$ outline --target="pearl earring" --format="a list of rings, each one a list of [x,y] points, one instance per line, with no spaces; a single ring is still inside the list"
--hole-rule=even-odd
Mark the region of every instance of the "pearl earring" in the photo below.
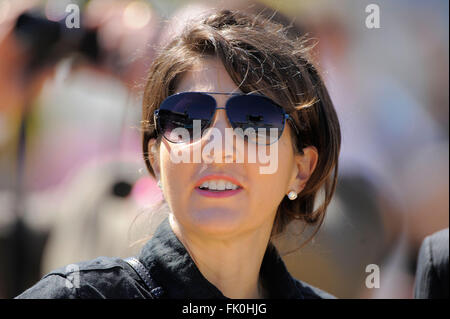
[[[161,190],[162,188],[162,184],[160,180],[158,180],[157,185]]]
[[[294,191],[290,191],[287,196],[289,196],[287,197],[291,200],[295,200],[297,197],[297,193]]]

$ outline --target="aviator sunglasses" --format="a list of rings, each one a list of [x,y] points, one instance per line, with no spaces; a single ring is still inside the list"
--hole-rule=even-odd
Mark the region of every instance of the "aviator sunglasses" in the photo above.
[[[194,120],[199,120],[201,132],[202,136],[204,131],[210,127],[215,113],[217,109],[225,109],[228,120],[235,132],[246,140],[258,144],[269,145],[278,140],[281,136],[285,127],[286,119],[290,121],[298,136],[299,134],[298,130],[291,116],[279,105],[266,96],[255,94],[233,93],[201,92],[182,92],[170,96],[165,99],[154,113],[157,133],[162,134],[164,138],[173,143],[182,143],[191,142],[195,139],[193,135],[194,127]],[[232,96],[226,102],[225,107],[217,107],[217,103],[213,95],[228,95]],[[186,139],[186,135],[180,134],[177,128],[181,128],[186,129],[189,134],[189,140]],[[271,128],[277,129],[275,135],[270,133]]]

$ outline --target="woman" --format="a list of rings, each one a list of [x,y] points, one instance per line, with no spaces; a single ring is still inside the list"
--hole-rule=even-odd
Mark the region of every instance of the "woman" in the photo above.
[[[326,298],[333,296],[291,277],[270,239],[283,232],[291,221],[299,220],[320,226],[335,189],[340,145],[340,129],[335,111],[326,89],[315,68],[307,59],[308,47],[287,37],[281,26],[260,18],[227,11],[220,11],[190,25],[163,50],[152,64],[144,95],[143,108],[143,148],[145,161],[150,174],[157,179],[170,212],[169,218],[160,224],[154,236],[147,242],[138,258],[126,260],[102,257],[58,270],[49,274],[19,297],[84,298]],[[321,188],[325,192],[322,205],[315,205],[316,195]]]

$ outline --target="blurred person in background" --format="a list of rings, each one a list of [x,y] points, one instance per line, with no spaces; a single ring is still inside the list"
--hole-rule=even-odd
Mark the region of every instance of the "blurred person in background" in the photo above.
[[[159,191],[155,184],[145,180],[140,172],[141,162],[134,158],[123,157],[97,158],[94,162],[88,163],[81,168],[74,171],[74,176],[69,176],[61,187],[65,190],[58,202],[58,208],[52,224],[51,234],[48,240],[43,254],[41,272],[44,275],[52,270],[77,261],[92,259],[100,255],[125,257],[138,253],[139,246],[131,246],[137,236],[135,219],[142,208],[160,200]],[[140,227],[145,227],[144,221],[139,218]],[[130,229],[130,225],[134,225],[134,229]]]
[[[15,28],[19,15],[36,5],[38,1],[0,1],[0,175],[0,202],[0,297],[10,297],[30,277],[35,278],[39,271],[39,252],[46,237],[39,233],[30,231],[23,224],[24,206],[23,169],[25,130],[27,114],[34,98],[42,88],[43,84],[53,73],[49,65],[33,66],[32,58],[26,47],[16,35]],[[25,232],[29,237],[28,250],[22,246]]]
[[[2,110],[0,119],[9,125],[2,127],[1,137],[7,141],[2,144],[2,192],[1,236],[0,247],[1,261],[0,295],[4,297],[13,296],[40,277],[44,268],[65,258],[65,251],[54,252],[52,248],[65,220],[71,220],[70,213],[79,214],[78,221],[89,218],[85,213],[93,211],[85,208],[83,212],[68,209],[67,204],[75,195],[71,186],[83,173],[85,164],[91,166],[97,161],[123,162],[123,166],[134,165],[127,178],[116,176],[117,170],[104,170],[104,179],[90,184],[91,193],[101,195],[104,188],[112,189],[122,178],[133,187],[139,167],[127,154],[138,154],[140,110],[137,106],[140,82],[152,56],[151,40],[158,32],[158,16],[145,1],[82,1],[77,3],[81,9],[80,28],[69,29],[65,24],[67,1],[1,1],[0,11],[2,36],[0,40],[0,80],[0,106]],[[70,251],[74,259],[86,255],[81,248]],[[118,248],[111,246],[107,249],[100,249],[105,254],[118,252]],[[108,227],[110,238],[117,235],[118,227]],[[125,239],[130,224],[124,223],[121,229]],[[58,239],[74,244],[72,236],[64,236]],[[128,211],[130,219],[134,217],[136,210]],[[101,20],[98,12],[104,13]],[[106,180],[110,185],[103,185]],[[79,239],[83,232],[77,234]]]

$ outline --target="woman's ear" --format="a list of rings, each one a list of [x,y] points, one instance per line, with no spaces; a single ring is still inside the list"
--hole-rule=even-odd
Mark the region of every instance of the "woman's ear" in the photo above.
[[[318,160],[318,152],[316,147],[312,146],[307,147],[303,148],[303,155],[297,154],[295,156],[295,168],[293,173],[292,180],[289,191],[294,191],[300,193],[304,188],[307,182],[314,171],[316,167]]]
[[[148,158],[151,166],[155,174],[155,178],[158,180],[160,179],[160,175],[159,156],[159,149],[156,145],[156,139],[150,139],[148,143]]]

